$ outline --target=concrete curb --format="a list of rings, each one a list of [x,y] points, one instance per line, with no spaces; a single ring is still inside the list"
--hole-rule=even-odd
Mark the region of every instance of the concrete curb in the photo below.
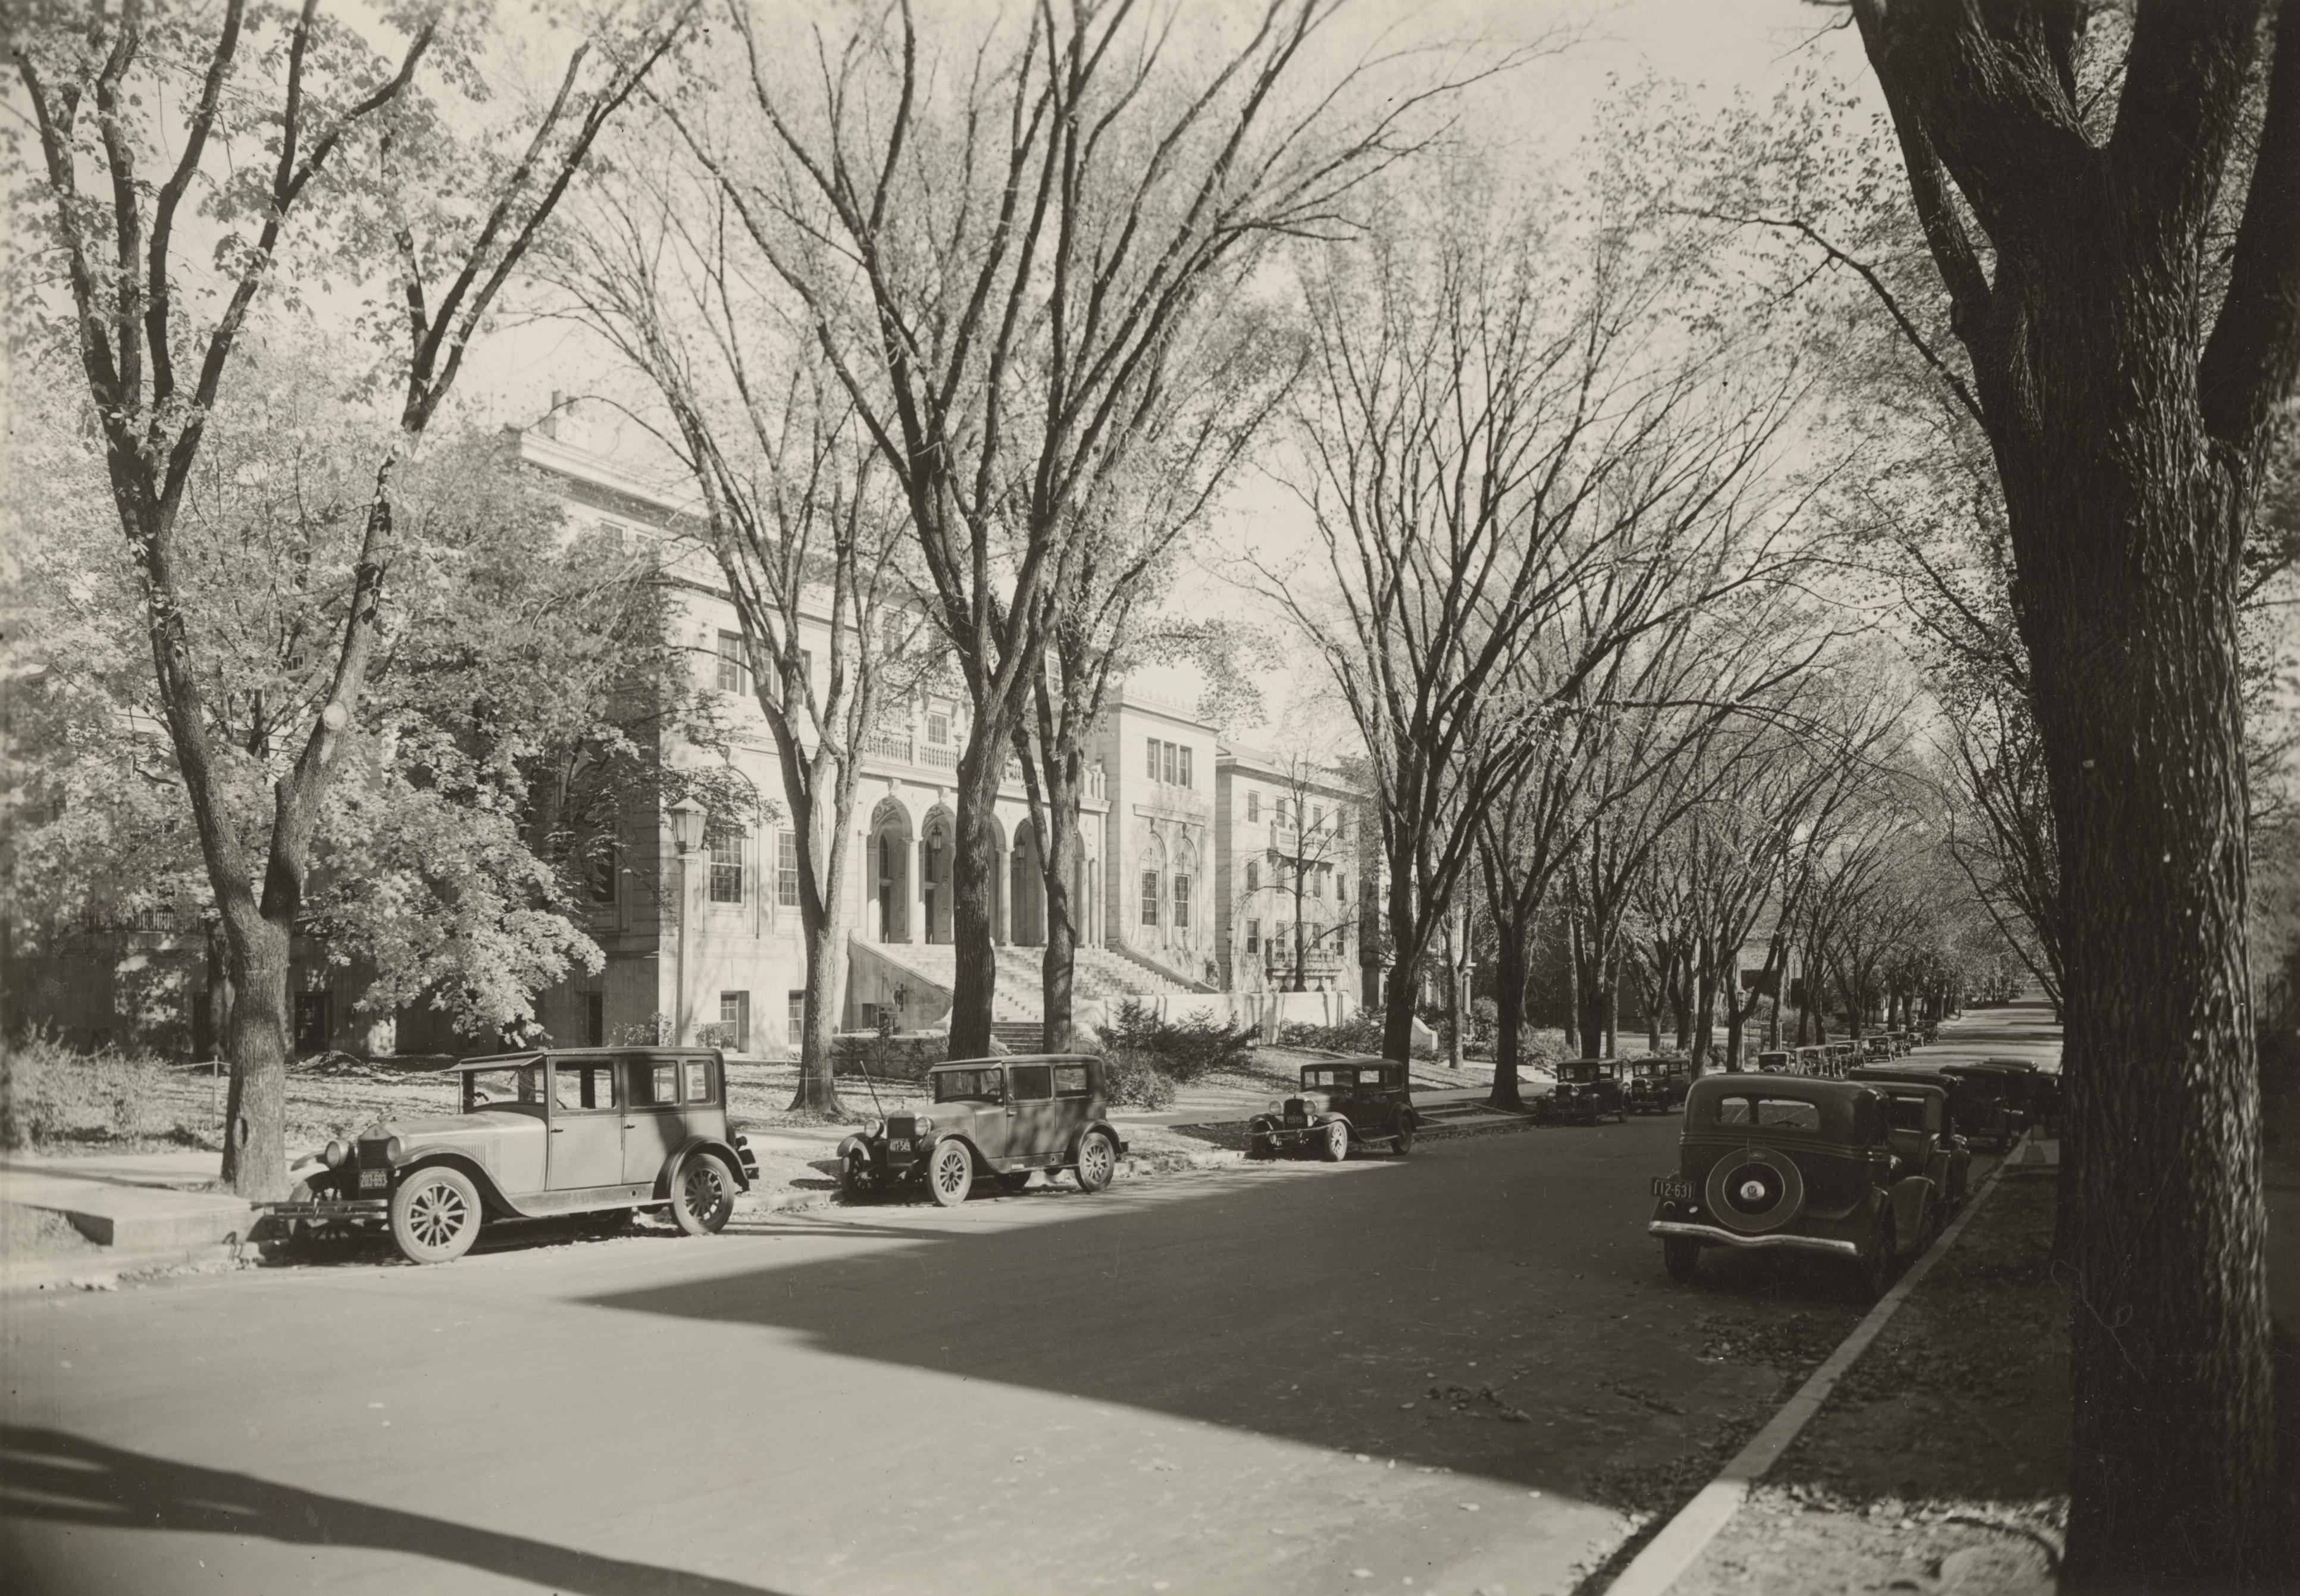
[[[133,1251],[116,1256],[87,1253],[9,1260],[0,1274],[0,1297],[64,1290],[112,1290],[125,1278],[180,1269],[236,1268],[258,1265],[269,1257],[271,1244],[227,1242],[196,1246]]]
[[[1671,1519],[1606,1588],[1607,1596],[1664,1596],[1725,1527],[1751,1491],[1820,1411],[1835,1387],[1941,1257],[1949,1250],[2027,1143],[2024,1132],[1929,1250],[1919,1258],[1765,1426],[1727,1463],[1721,1471]]]

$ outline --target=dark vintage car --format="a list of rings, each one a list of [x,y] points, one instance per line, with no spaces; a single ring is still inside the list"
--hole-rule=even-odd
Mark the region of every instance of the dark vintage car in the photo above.
[[[2027,1081],[2012,1078],[2019,1073],[1989,1064],[1969,1062],[1944,1065],[1939,1072],[1952,1095],[1956,1120],[1965,1135],[1978,1143],[1987,1143],[1999,1152],[2008,1148],[2027,1126],[2027,1114],[2021,1105],[2027,1089]]]
[[[348,1143],[339,1140],[289,1172],[299,1188],[294,1201],[273,1206],[280,1218],[316,1225],[386,1222],[401,1254],[418,1263],[447,1262],[468,1251],[488,1221],[586,1213],[619,1220],[639,1209],[666,1208],[680,1229],[693,1234],[714,1233],[725,1226],[736,1197],[756,1179],[756,1164],[745,1137],[731,1132],[725,1110],[724,1056],[716,1051],[601,1048],[543,1050],[471,1058],[446,1068],[459,1077],[460,1113],[381,1120]]]
[[[1692,1279],[1703,1249],[1714,1246],[1806,1252],[1839,1259],[1854,1267],[1868,1297],[1881,1293],[1898,1261],[1927,1246],[1943,1223],[1956,1161],[1947,1132],[1912,1134],[1895,1126],[1888,1093],[1872,1084],[1755,1075],[1720,1075],[1695,1082],[1687,1104],[1677,1173],[1652,1181],[1656,1207],[1647,1229],[1662,1242],[1665,1268],[1678,1281]]]
[[[1848,1040],[1826,1043],[1828,1059],[1827,1074],[1831,1078],[1843,1078],[1846,1072],[1859,1062],[1859,1049],[1854,1043]]]
[[[1887,1063],[1899,1055],[1888,1034],[1876,1033],[1863,1038],[1861,1043],[1860,1058],[1863,1063]]]
[[[1784,1049],[1758,1052],[1754,1056],[1755,1072],[1766,1074],[1788,1074],[1796,1072],[1796,1055],[1792,1051]]]
[[[979,1176],[993,1176],[1010,1191],[1021,1190],[1034,1172],[1071,1171],[1084,1192],[1100,1192],[1111,1184],[1125,1144],[1109,1121],[1104,1063],[1092,1055],[1042,1054],[952,1061],[929,1070],[929,1106],[923,1111],[890,1113],[838,1143],[842,1189],[852,1201],[921,1186],[942,1207],[966,1201]]]
[[[1532,1107],[1536,1119],[1545,1122],[1579,1120],[1594,1125],[1606,1116],[1626,1123],[1628,1106],[1622,1083],[1622,1065],[1620,1060],[1586,1059],[1562,1062],[1555,1066],[1555,1085],[1550,1095],[1535,1099]]]
[[[1672,1111],[1684,1102],[1692,1080],[1688,1060],[1679,1056],[1654,1056],[1632,1061],[1626,1088],[1627,1108],[1636,1113],[1665,1113]]]
[[[1412,1102],[1408,1065],[1369,1057],[1354,1060],[1308,1064],[1301,1067],[1299,1089],[1249,1121],[1247,1156],[1255,1160],[1313,1151],[1327,1161],[1342,1161],[1354,1145],[1384,1144],[1400,1156],[1410,1154],[1419,1120]]]
[[[1807,1045],[1796,1050],[1796,1073],[1815,1078],[1825,1077],[1830,1073],[1830,1061],[1829,1051],[1824,1045]]]

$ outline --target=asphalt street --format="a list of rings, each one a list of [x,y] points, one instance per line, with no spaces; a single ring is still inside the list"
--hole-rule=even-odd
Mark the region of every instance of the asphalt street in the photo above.
[[[0,1548],[13,1592],[552,1591],[597,1596],[925,1592],[1566,1592],[1771,1411],[1792,1369],[1822,1355],[1859,1316],[1840,1278],[1821,1264],[1712,1253],[1693,1287],[1671,1286],[1646,1235],[1647,1176],[1674,1167],[1675,1118],[1425,1142],[1410,1157],[1251,1167],[1078,1192],[979,1197],[955,1213],[904,1203],[747,1223],[713,1239],[649,1234],[498,1248],[438,1268],[362,1261],[6,1301]]]

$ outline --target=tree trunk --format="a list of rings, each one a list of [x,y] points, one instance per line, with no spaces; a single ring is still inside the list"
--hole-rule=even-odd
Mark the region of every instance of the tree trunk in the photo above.
[[[825,917],[804,927],[806,968],[798,1080],[790,1110],[843,1119],[846,1111],[837,1089],[835,1042],[846,985],[847,954],[845,928],[835,917]]]
[[[284,1122],[289,1021],[290,935],[288,927],[263,918],[250,902],[223,907],[229,978],[234,995],[225,1035],[231,1069],[225,1116],[221,1179],[236,1194],[255,1201],[277,1201],[287,1195]]]
[[[1050,846],[1042,861],[1046,914],[1041,977],[1042,1019],[1041,1047],[1047,1052],[1070,1052],[1076,1044],[1074,1013],[1075,955],[1078,943],[1076,908],[1071,885],[1084,857],[1079,808],[1083,783],[1082,759],[1074,753],[1042,761]]]
[[[1569,919],[1567,922],[1566,978],[1568,990],[1562,1026],[1563,1048],[1567,1056],[1576,1058],[1583,1056],[1579,1043],[1579,974],[1580,939],[1578,923]]]
[[[990,1054],[996,971],[990,902],[996,861],[995,810],[1009,737],[1004,727],[992,727],[978,720],[958,762],[955,825],[954,934],[955,973],[948,1037],[948,1058],[980,1058]]]
[[[228,1037],[232,1004],[232,995],[227,941],[221,920],[209,922],[204,930],[204,1024],[196,1039],[195,1051],[198,1059],[203,1062],[230,1055],[223,1039]]]
[[[1719,983],[1713,947],[1704,941],[1696,966],[1696,989],[1694,1013],[1694,1030],[1692,1055],[1697,1066],[1707,1062],[1714,1034],[1715,1011]]]
[[[1393,860],[1390,877],[1388,915],[1392,956],[1389,986],[1386,994],[1382,1049],[1384,1057],[1394,1061],[1410,1059],[1421,957],[1421,927],[1415,922],[1413,888],[1410,869],[1401,872]]]
[[[1523,1108],[1518,1075],[1524,1011],[1524,997],[1530,925],[1499,918],[1496,924],[1496,964],[1497,1024],[1495,1072],[1488,1101],[1494,1108],[1514,1110]]]

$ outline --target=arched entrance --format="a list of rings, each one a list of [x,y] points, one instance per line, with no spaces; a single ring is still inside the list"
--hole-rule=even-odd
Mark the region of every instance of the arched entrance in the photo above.
[[[929,813],[923,824],[919,852],[925,942],[946,944],[954,940],[954,825],[949,810],[938,805]]]
[[[891,795],[881,801],[873,812],[869,854],[871,885],[872,939],[885,943],[911,941],[909,908],[912,828],[909,814],[900,802]]]

